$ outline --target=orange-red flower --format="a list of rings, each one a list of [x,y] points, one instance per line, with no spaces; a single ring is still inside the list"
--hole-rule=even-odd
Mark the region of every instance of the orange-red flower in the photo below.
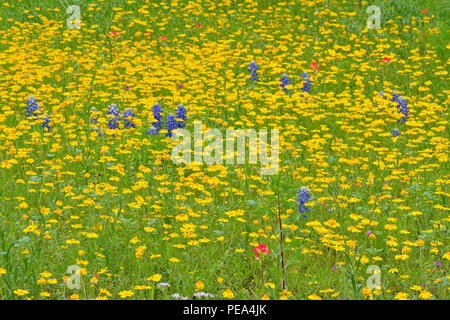
[[[314,61],[313,61],[310,66],[310,69],[317,70],[321,69],[320,68],[318,63]]]
[[[271,252],[273,251],[271,250],[269,250],[267,245],[261,244],[260,244],[252,251],[255,252],[256,252],[255,259],[254,257],[255,260],[258,259],[259,255],[262,254],[266,255]]]

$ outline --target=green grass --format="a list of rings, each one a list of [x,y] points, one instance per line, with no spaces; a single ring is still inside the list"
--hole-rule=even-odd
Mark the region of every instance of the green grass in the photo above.
[[[324,299],[394,299],[408,293],[408,298],[448,299],[449,145],[448,108],[448,9],[443,1],[296,1],[200,2],[162,2],[159,6],[150,1],[71,1],[81,9],[81,30],[68,30],[65,1],[24,0],[0,2],[0,299],[84,299],[99,298],[120,299],[120,292],[133,291],[132,299],[169,299],[175,293],[191,298],[197,289],[221,299],[228,288],[239,299],[279,298],[306,299],[318,296]],[[209,128],[280,129],[280,186],[273,183],[276,178],[259,177],[259,165],[175,166],[170,158],[173,143],[163,135],[147,135],[153,119],[151,108],[158,101],[162,106],[164,119],[182,102],[187,109],[187,129],[192,132],[194,120],[200,120]],[[116,103],[121,111],[133,107],[135,128],[108,129],[108,105]],[[43,131],[39,122],[26,117],[26,100],[34,94],[41,109],[51,116],[51,132]],[[281,196],[287,293],[282,292],[277,196]],[[80,290],[69,289],[63,280],[70,265],[79,265],[85,272]],[[396,103],[389,101],[394,90],[409,100],[410,119],[399,125]],[[296,190],[307,185],[312,195],[306,219],[297,211]],[[375,4],[381,7],[381,30],[366,30],[367,6]],[[381,267],[381,289],[369,292],[365,288],[370,264]],[[251,251],[259,244],[266,244],[272,252],[264,257],[264,280],[275,287],[261,283],[261,266]],[[249,83],[248,64],[254,59],[258,65],[258,84]],[[311,94],[303,93],[301,74],[307,70],[312,79]],[[286,72],[293,83],[287,95],[281,90],[279,78]],[[99,111],[99,125],[89,124],[94,117],[93,106]],[[321,66],[317,73],[309,68],[313,60]],[[392,129],[399,128],[402,134],[396,139],[391,136]],[[157,273],[162,277],[159,281],[146,280]],[[158,282],[169,283],[170,288],[157,288]],[[140,246],[146,247],[141,257],[135,253]],[[203,281],[204,289],[196,288],[196,281]],[[103,127],[100,136],[93,127]],[[109,33],[114,30],[120,35],[115,38]],[[380,90],[389,98],[381,99]]]

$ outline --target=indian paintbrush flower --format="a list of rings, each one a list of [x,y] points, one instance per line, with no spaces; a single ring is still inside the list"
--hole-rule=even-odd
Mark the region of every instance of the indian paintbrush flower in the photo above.
[[[271,250],[269,250],[267,245],[261,244],[260,244],[252,251],[255,252],[256,252],[256,254],[254,258],[256,260],[258,259],[260,255],[264,256],[273,251]],[[261,259],[261,272],[262,282],[264,285],[264,270],[263,259]]]
[[[260,255],[266,255],[271,252],[273,251],[271,250],[269,250],[267,245],[261,244],[260,244],[252,251],[256,253],[256,254],[254,258],[256,261]]]
[[[312,69],[316,71],[318,71],[320,68],[318,63],[314,61],[313,61],[310,66],[310,69]]]

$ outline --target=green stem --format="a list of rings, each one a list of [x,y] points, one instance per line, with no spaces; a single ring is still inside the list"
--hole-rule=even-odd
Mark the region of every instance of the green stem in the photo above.
[[[282,285],[283,290],[285,290],[285,270],[284,261],[283,242],[282,224],[281,217],[281,211],[280,198],[279,194],[277,194],[278,210],[278,216],[280,232],[280,244],[281,260],[282,270],[283,274]]]

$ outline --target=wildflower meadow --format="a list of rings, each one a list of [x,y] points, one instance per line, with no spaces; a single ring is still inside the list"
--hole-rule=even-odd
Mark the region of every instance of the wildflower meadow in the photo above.
[[[450,295],[450,251],[448,230],[450,225],[449,117],[448,113],[449,29],[448,2],[435,0],[289,0],[203,1],[97,0],[0,0],[0,300],[123,300],[127,299],[202,300],[222,299],[269,300],[360,300],[448,299]]]

